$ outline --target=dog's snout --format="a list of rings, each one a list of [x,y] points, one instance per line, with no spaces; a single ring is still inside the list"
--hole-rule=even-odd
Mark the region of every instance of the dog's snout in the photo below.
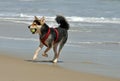
[[[27,27],[30,28],[30,26]]]

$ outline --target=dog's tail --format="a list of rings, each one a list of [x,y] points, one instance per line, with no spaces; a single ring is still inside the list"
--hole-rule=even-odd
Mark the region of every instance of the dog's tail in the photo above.
[[[55,19],[58,24],[61,24],[58,26],[67,30],[69,30],[69,24],[66,20],[65,17],[61,16],[62,15],[57,15],[56,19]]]

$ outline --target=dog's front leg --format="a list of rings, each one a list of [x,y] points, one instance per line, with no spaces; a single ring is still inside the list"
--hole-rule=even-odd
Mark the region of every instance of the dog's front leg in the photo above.
[[[41,42],[38,48],[37,48],[34,54],[33,59],[34,61],[37,57],[39,52],[43,47],[43,44]]]
[[[42,55],[42,56],[47,57],[48,57],[48,56],[47,52],[51,49],[51,45],[50,47],[47,47],[43,54]]]

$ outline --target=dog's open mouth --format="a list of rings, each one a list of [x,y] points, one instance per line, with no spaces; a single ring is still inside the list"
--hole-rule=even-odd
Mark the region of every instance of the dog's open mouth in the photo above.
[[[29,30],[33,33],[31,34],[36,34],[34,33],[38,30],[36,28],[32,28]]]

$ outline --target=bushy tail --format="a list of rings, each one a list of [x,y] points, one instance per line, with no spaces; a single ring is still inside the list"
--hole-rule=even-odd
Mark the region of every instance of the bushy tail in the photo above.
[[[63,28],[67,30],[69,30],[69,25],[65,18],[66,17],[60,16],[62,15],[57,15],[56,19],[55,19],[58,24],[60,24],[59,28],[60,27]]]

